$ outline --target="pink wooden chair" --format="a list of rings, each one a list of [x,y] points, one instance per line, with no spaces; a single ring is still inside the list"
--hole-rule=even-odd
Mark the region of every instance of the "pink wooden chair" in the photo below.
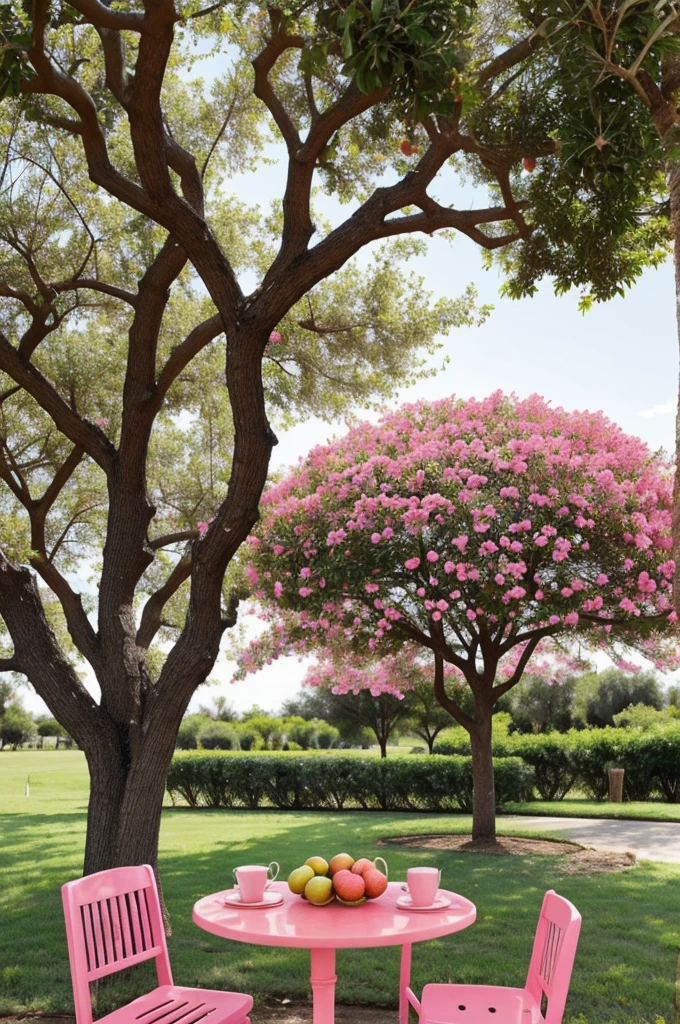
[[[209,1024],[249,1024],[248,1014],[253,1004],[253,998],[246,994],[180,987],[173,984],[155,877],[151,866],[123,867],[101,872],[64,884],[62,892],[77,1024],[92,1024],[93,1018],[89,985],[98,979],[155,957],[158,985],[151,992],[101,1018],[99,1024],[194,1024],[211,1017]]]
[[[516,988],[486,985],[446,984],[428,984],[423,990],[420,1002],[410,988],[406,989],[407,999],[419,1014],[419,1024],[561,1024],[566,1002],[581,924],[581,915],[569,901],[550,890],[545,895],[538,923],[525,988]]]

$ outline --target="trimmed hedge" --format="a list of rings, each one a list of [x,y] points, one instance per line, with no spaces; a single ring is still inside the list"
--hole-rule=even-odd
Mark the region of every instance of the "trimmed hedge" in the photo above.
[[[249,753],[208,753],[202,751],[176,754],[172,761],[166,786],[173,800],[179,797],[192,807],[226,808],[230,807],[294,809],[298,810],[321,809],[341,810],[351,808],[392,811],[443,811],[456,809],[470,811],[472,806],[472,769],[470,756],[406,756],[389,759],[348,757],[315,753],[308,756],[285,752]],[[494,760],[497,805],[528,798],[533,788],[533,770],[518,757],[507,757]]]
[[[519,757],[533,769],[535,786],[540,798],[546,800],[562,800],[574,786],[593,799],[604,800],[608,795],[608,768],[613,767],[624,768],[624,800],[644,801],[656,796],[671,802],[680,802],[680,727],[674,727],[647,731],[611,727],[561,733],[513,735],[493,742],[493,755],[498,758]],[[435,753],[461,756],[469,751],[469,744],[449,742],[435,746]]]

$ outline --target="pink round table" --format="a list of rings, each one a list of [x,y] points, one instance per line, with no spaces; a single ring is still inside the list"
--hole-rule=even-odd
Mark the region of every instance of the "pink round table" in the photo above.
[[[413,943],[441,937],[466,928],[476,920],[476,909],[473,903],[458,894],[442,890],[452,901],[450,907],[440,911],[408,911],[397,908],[396,901],[403,894],[402,883],[391,882],[383,896],[356,907],[346,907],[338,903],[316,908],[290,892],[285,882],[276,882],[271,888],[284,896],[283,903],[270,909],[245,909],[225,905],[223,897],[227,890],[204,897],[195,904],[192,917],[195,924],[214,935],[247,943],[310,949],[314,1024],[333,1024],[336,976],[335,957],[337,949],[402,945],[400,980],[399,1024],[408,1024],[408,1006],[405,991],[410,982],[411,948]]]

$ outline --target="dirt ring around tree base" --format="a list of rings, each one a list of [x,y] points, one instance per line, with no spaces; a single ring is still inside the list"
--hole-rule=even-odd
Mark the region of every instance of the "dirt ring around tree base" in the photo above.
[[[624,852],[589,849],[577,843],[561,840],[537,839],[499,835],[495,843],[474,842],[471,835],[430,834],[426,835],[412,835],[386,838],[378,845],[396,845],[414,848],[478,854],[526,856],[530,855],[553,856],[561,858],[557,867],[566,874],[587,874],[622,871],[635,866],[636,855],[629,851]]]

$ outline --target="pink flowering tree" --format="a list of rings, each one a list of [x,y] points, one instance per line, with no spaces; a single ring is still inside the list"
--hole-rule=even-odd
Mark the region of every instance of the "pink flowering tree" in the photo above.
[[[242,673],[283,653],[350,649],[359,654],[384,655],[407,645],[428,649],[433,656],[433,687],[439,701],[470,734],[474,784],[473,836],[480,841],[495,839],[495,808],[491,742],[491,717],[497,700],[518,683],[541,643],[554,641],[606,648],[618,661],[629,651],[641,652],[659,666],[668,666],[675,656],[670,513],[672,478],[668,465],[602,415],[558,410],[536,395],[522,401],[496,392],[484,401],[451,399],[405,406],[375,424],[359,423],[337,442],[317,448],[265,496],[261,521],[250,543],[249,579],[270,623],[268,632],[242,655]],[[443,666],[451,665],[463,675],[473,695],[471,712],[446,693]]]

